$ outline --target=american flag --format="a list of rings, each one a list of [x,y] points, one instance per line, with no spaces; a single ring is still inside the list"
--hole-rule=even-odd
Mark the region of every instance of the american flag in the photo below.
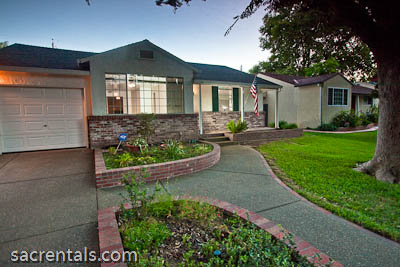
[[[258,107],[258,92],[256,79],[257,77],[256,75],[250,89],[250,92],[255,101],[254,104],[254,111],[257,117],[259,116]]]

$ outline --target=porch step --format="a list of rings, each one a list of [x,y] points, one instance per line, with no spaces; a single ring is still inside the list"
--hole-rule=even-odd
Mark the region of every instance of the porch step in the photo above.
[[[235,141],[229,141],[231,140],[227,141],[215,142],[216,143],[222,147],[223,146],[236,145],[239,143]]]
[[[212,142],[218,143],[219,142],[227,141],[231,140],[227,137],[223,136],[219,136],[217,137],[212,137],[204,138],[200,138],[200,140],[202,140]]]
[[[203,134],[199,137],[202,139],[208,138],[219,137],[224,137],[224,133],[206,133],[208,134]]]

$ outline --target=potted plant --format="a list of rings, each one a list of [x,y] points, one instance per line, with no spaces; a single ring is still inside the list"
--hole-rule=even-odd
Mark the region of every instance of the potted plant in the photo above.
[[[146,140],[145,139],[141,137],[137,137],[137,138],[131,140],[127,142],[126,146],[130,152],[142,152],[143,150],[148,148],[148,144]]]

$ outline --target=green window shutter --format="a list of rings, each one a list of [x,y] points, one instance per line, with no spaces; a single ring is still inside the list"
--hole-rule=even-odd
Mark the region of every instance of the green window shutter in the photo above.
[[[212,86],[212,111],[214,112],[218,112],[219,110],[219,102],[218,91],[218,87],[216,86]]]
[[[239,88],[233,88],[233,111],[239,111]]]

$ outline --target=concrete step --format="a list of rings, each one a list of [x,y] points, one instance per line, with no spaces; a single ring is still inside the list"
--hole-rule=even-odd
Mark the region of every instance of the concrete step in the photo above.
[[[227,141],[231,140],[227,137],[223,136],[219,136],[217,137],[201,138],[199,139],[202,140],[210,142],[218,142]]]
[[[205,133],[207,134],[203,134],[199,137],[202,138],[208,138],[219,137],[224,136],[224,133]]]
[[[215,142],[222,147],[223,146],[236,145],[239,143],[235,141],[222,141],[220,142]]]

